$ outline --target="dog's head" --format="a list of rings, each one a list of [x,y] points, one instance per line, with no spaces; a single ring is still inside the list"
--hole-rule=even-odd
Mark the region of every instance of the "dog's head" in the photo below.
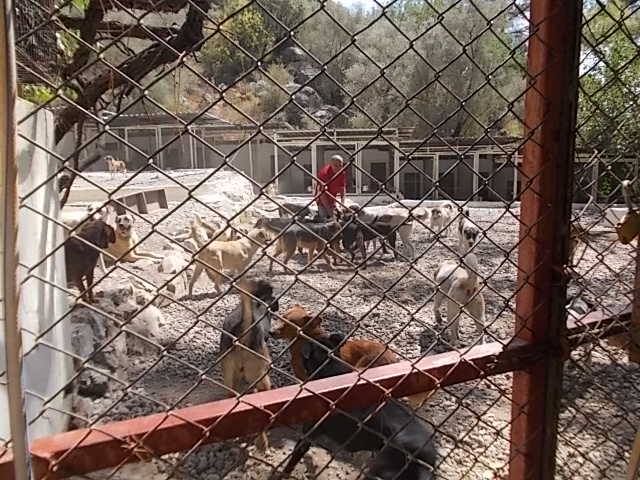
[[[460,239],[462,250],[467,253],[474,246],[478,240],[480,232],[474,225],[469,225],[467,224],[461,228],[460,235]]]
[[[434,221],[435,220],[442,218],[443,214],[443,213],[440,207],[433,207],[431,210],[431,217]]]
[[[249,238],[260,246],[265,246],[268,241],[268,235],[264,230],[260,229],[253,229],[245,236],[241,238]]]
[[[322,320],[319,316],[314,317],[312,313],[299,304],[295,304],[280,318],[274,318],[271,331],[274,337],[282,339],[293,340],[298,336],[298,333],[301,329],[306,335],[313,336],[314,330],[318,329]]]
[[[101,220],[92,220],[83,227],[82,232],[87,232],[91,236],[88,239],[98,247],[102,249],[106,249],[110,243],[114,243],[116,240],[115,232],[113,228],[105,222]]]
[[[273,292],[273,286],[268,282],[264,280],[246,279],[242,279],[238,285],[240,291],[250,295],[253,308],[254,316],[255,320],[258,320],[265,333],[271,332],[271,322],[273,314],[279,310],[279,303]]]
[[[327,337],[304,341],[301,348],[301,352],[303,359],[303,365],[310,379],[315,378],[315,379],[322,378],[348,373],[352,370],[346,363],[334,357],[339,357],[339,348],[346,338],[343,335],[335,333]]]
[[[124,214],[122,215],[118,215],[115,220],[116,230],[118,236],[124,238],[128,238],[130,237],[134,222],[133,216],[129,214]]]

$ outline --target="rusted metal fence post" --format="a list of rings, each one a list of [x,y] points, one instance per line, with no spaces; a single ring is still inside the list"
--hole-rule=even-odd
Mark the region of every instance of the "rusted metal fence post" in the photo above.
[[[15,480],[25,480],[29,479],[26,420],[24,414],[24,400],[21,380],[22,370],[22,346],[18,317],[18,288],[17,270],[18,266],[17,237],[18,196],[17,191],[16,138],[15,105],[17,96],[14,47],[13,4],[12,0],[0,0],[0,133],[0,209],[2,217],[2,282],[2,318],[4,326],[7,389],[9,412],[2,412],[9,417]]]
[[[529,342],[545,342],[554,347],[561,347],[565,324],[566,281],[563,268],[567,259],[573,171],[574,131],[577,101],[578,59],[582,4],[581,0],[531,0],[528,60],[529,87],[525,101],[526,142],[522,167],[522,194],[519,254],[518,293],[516,304],[516,337]],[[530,368],[515,372],[513,379],[510,467],[509,480],[552,479],[554,474],[558,411],[562,381],[562,348],[551,348],[550,353]]]

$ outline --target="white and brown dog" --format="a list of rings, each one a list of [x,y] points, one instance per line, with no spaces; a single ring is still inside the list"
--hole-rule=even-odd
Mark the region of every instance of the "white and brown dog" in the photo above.
[[[459,262],[446,262],[441,265],[434,276],[437,290],[434,299],[434,314],[436,322],[441,323],[442,319],[440,309],[442,303],[446,301],[447,307],[447,319],[450,329],[450,339],[454,344],[459,342],[459,329],[460,317],[463,311],[469,314],[474,321],[477,330],[481,338],[484,334],[485,318],[485,301],[481,290],[482,286],[478,273],[479,269],[478,261],[475,254],[469,253]]]
[[[462,255],[470,251],[478,241],[480,234],[480,230],[470,219],[470,213],[468,208],[464,208],[462,213],[459,218],[457,231],[458,235],[458,245],[460,254]]]
[[[139,237],[134,228],[134,220],[133,216],[128,214],[118,215],[115,220],[115,235],[116,239],[114,243],[110,243],[106,250],[112,261],[121,262],[128,262],[132,263],[144,259],[162,259],[164,256],[141,250],[138,245],[140,242]],[[105,268],[103,260],[102,267]]]

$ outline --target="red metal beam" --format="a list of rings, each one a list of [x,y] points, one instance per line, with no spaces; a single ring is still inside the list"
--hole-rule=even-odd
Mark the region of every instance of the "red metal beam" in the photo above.
[[[384,390],[389,390],[395,398],[435,389],[439,385],[455,384],[524,367],[548,353],[543,345],[527,345],[515,343],[507,347],[500,343],[491,343],[472,348],[465,354],[450,352],[426,357],[413,366],[408,361],[371,369],[359,375],[355,373],[310,382],[303,387],[298,385],[243,396],[241,404],[235,399],[227,399],[164,413],[68,432],[34,441],[31,447],[32,461],[36,478],[57,479],[90,472],[149,457],[187,450],[200,442],[205,444],[252,434],[279,425],[291,425],[321,417],[328,409],[328,403],[319,394],[331,400],[339,399],[349,389],[352,393],[337,403],[341,408],[348,409],[362,407],[377,403],[384,397]],[[9,472],[9,461],[0,462],[0,472]],[[132,450],[137,441],[139,457]],[[13,475],[2,475],[2,479],[10,479]]]
[[[332,400],[340,398],[347,389],[352,393],[337,404],[343,409],[356,408],[377,403],[384,396],[380,386],[396,398],[466,381],[530,367],[553,354],[550,346],[542,343],[530,344],[516,341],[507,347],[499,343],[492,343],[472,348],[463,355],[453,352],[425,357],[413,366],[406,362],[370,369],[359,376],[354,373],[307,383],[304,388],[296,385],[244,396],[240,404],[234,399],[223,400],[173,411],[99,426],[92,429],[77,430],[34,441],[30,449],[36,478],[58,479],[91,472],[150,457],[187,450],[201,441],[206,444],[252,434],[279,425],[290,425],[319,418],[327,411],[327,403],[320,395]],[[592,332],[601,338],[627,331],[630,320],[630,311],[615,317],[605,317],[600,313],[593,313],[579,320],[572,320],[567,335],[571,343],[576,345],[596,336],[582,334]],[[0,480],[13,480],[13,459],[9,449],[0,458]],[[130,448],[137,441],[141,454],[137,457]]]
[[[523,186],[521,197],[520,236],[518,263],[518,295],[516,301],[516,337],[524,341],[558,343],[563,336],[564,302],[566,295],[566,280],[563,269],[567,261],[575,121],[577,97],[579,35],[582,6],[580,0],[532,0],[530,11],[530,37],[528,45],[528,89],[525,99],[525,142],[522,168]],[[552,479],[554,474],[557,419],[562,377],[562,358],[548,357],[543,361],[514,374],[509,480]]]

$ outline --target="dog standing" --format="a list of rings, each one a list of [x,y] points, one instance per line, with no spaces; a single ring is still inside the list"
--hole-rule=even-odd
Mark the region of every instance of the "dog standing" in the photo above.
[[[193,232],[194,239],[200,252],[195,257],[196,262],[194,272],[189,284],[189,296],[193,296],[193,286],[204,271],[214,284],[216,291],[220,294],[223,281],[222,272],[227,271],[234,276],[240,274],[248,266],[256,251],[266,243],[267,239],[263,230],[253,229],[246,236],[238,240],[226,241],[211,241],[197,231]]]
[[[352,411],[347,416],[338,409],[320,420],[307,423],[303,428],[303,438],[298,441],[287,464],[282,472],[283,476],[288,476],[310,448],[312,439],[327,439],[331,442],[319,442],[326,448],[330,445],[339,445],[340,449],[350,452],[367,451],[375,453],[364,475],[367,480],[379,479],[388,480],[433,480],[437,453],[433,443],[434,432],[428,423],[418,417],[404,405],[395,399],[387,399],[382,407],[377,405]],[[350,368],[341,360],[335,358],[344,339],[339,335],[333,335],[320,341],[321,345],[314,342],[305,340],[301,347],[301,353],[305,370],[310,379],[319,379],[352,372]],[[328,351],[333,351],[333,356],[329,355]]]
[[[367,224],[379,223],[389,225],[396,228],[399,236],[408,251],[408,255],[411,260],[415,257],[415,249],[411,241],[411,236],[413,229],[413,217],[422,220],[427,219],[429,215],[425,208],[419,207],[410,212],[408,208],[392,207],[366,207],[362,209],[352,209],[360,220]]]
[[[337,221],[333,221],[321,223],[305,223],[301,225],[294,224],[285,229],[280,226],[278,222],[273,222],[268,218],[264,218],[258,221],[260,226],[271,236],[279,235],[275,250],[270,259],[270,265],[269,272],[273,271],[274,259],[284,252],[283,268],[286,273],[287,263],[293,256],[297,248],[303,248],[308,250],[307,264],[305,268],[309,267],[315,259],[314,255],[316,251],[324,258],[330,271],[333,269],[329,255],[337,256],[332,252],[338,249],[340,225]]]
[[[480,233],[479,229],[470,219],[470,213],[468,208],[465,208],[460,216],[457,230],[459,247],[459,253],[463,255],[471,250],[478,240]]]
[[[429,227],[433,234],[440,235],[447,237],[449,236],[450,228],[452,222],[454,218],[455,209],[454,204],[450,201],[446,200],[441,202],[436,206],[431,208],[429,223]]]
[[[278,202],[278,207],[270,210],[265,211],[271,212],[278,211],[281,218],[289,217],[290,218],[297,218],[299,219],[311,216],[312,212],[309,206],[290,202]]]
[[[376,240],[380,242],[383,254],[387,254],[386,244],[389,243],[396,261],[398,258],[398,253],[396,249],[396,229],[390,225],[378,222],[371,224],[363,224],[357,218],[342,224],[342,244],[345,251],[351,253],[351,262],[354,262],[356,250],[359,249],[361,253],[363,261],[363,269],[366,269],[366,256],[367,244]]]
[[[266,337],[270,333],[272,314],[279,310],[278,300],[274,297],[272,285],[262,280],[242,280],[238,285],[241,300],[240,305],[224,320],[219,352],[223,373],[224,385],[232,391],[231,396],[243,394],[243,383],[247,383],[257,391],[269,390],[272,386],[268,373],[271,363],[271,358],[266,343]],[[257,438],[257,446],[263,451],[268,448],[268,441],[265,431]]]
[[[453,262],[446,262],[441,265],[434,276],[437,290],[434,299],[434,314],[436,322],[441,323],[442,319],[440,312],[440,308],[443,302],[447,301],[447,319],[450,324],[450,337],[453,343],[459,343],[459,326],[461,311],[465,311],[474,319],[476,327],[480,335],[484,336],[485,314],[485,301],[481,289],[480,279],[478,275],[479,267],[477,258],[475,254],[469,253],[461,260],[461,264]]]
[[[64,245],[67,280],[79,288],[82,298],[92,303],[94,299],[92,287],[94,279],[94,271],[100,255],[100,249],[106,249],[109,243],[115,241],[115,234],[114,229],[102,220],[91,220],[82,226],[76,237],[72,236],[66,240]],[[87,285],[86,290],[84,284],[84,279],[86,279]]]
[[[126,165],[124,161],[115,159],[114,157],[109,155],[104,158],[107,164],[107,168],[109,172],[110,172],[112,176],[117,173],[126,173],[127,169]]]

